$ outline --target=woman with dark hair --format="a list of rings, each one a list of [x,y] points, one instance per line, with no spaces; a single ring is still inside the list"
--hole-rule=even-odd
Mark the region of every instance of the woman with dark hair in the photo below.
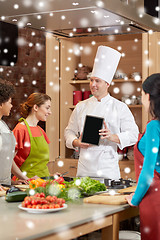
[[[13,134],[6,124],[2,119],[3,116],[9,116],[12,106],[12,97],[14,96],[15,92],[14,86],[9,82],[5,80],[0,79],[0,167],[0,184],[10,185],[11,183],[11,172],[16,175],[19,179],[27,180],[28,178],[24,175],[22,173],[18,167],[16,165],[13,160],[15,152],[15,144],[16,142]],[[17,184],[21,182],[26,182],[24,181],[19,181],[14,183]]]
[[[141,240],[159,240],[160,238],[160,180],[160,73],[157,73],[150,76],[143,82],[142,87],[142,103],[144,106],[146,111],[152,115],[153,119],[147,124],[145,132],[139,138],[139,140],[135,146],[134,151],[135,169],[136,173],[137,187],[135,193],[127,197],[126,198],[131,206],[139,206],[140,212],[140,218]]]
[[[14,160],[17,165],[21,170],[23,172],[30,178],[34,176],[45,177],[49,176],[49,171],[47,165],[49,158],[49,140],[45,132],[38,124],[39,121],[46,121],[47,117],[51,114],[50,106],[51,108],[51,99],[48,95],[41,93],[33,93],[28,97],[27,101],[21,104],[21,114],[23,118],[19,119],[20,123],[17,124],[13,131],[14,135],[16,139],[16,155]]]

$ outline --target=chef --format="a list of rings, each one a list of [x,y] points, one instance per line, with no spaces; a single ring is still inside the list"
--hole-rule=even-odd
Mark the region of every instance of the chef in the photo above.
[[[90,89],[93,96],[86,100],[79,102],[70,117],[68,125],[65,130],[65,134],[66,146],[73,149],[80,148],[80,154],[78,164],[77,175],[82,177],[87,176],[94,177],[107,178],[117,180],[120,178],[120,173],[118,161],[117,146],[121,149],[135,144],[138,138],[138,134],[139,132],[133,116],[126,104],[114,98],[109,94],[108,89],[112,80],[118,65],[121,55],[118,51],[106,46],[99,46],[95,57],[93,69],[90,80]],[[103,127],[99,133],[101,137],[98,146],[81,142],[81,138],[86,115],[104,118]]]

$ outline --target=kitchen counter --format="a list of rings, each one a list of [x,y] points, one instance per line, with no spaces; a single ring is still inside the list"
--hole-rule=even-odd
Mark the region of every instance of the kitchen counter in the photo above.
[[[21,203],[9,203],[5,201],[4,197],[0,197],[0,240],[28,240],[32,239],[59,240],[65,240],[74,238],[102,228],[102,239],[113,240],[117,240],[118,236],[119,222],[130,217],[138,215],[138,208],[131,208],[128,204],[122,205],[111,205],[91,204],[83,203],[82,199],[75,203],[69,203],[68,208],[61,211],[51,213],[39,214],[28,213],[19,209],[18,206]]]

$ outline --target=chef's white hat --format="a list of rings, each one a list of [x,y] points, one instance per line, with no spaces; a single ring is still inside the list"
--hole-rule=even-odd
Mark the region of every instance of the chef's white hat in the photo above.
[[[99,46],[98,48],[94,62],[93,71],[92,69],[91,77],[97,77],[105,81],[110,84],[116,71],[121,55],[121,53],[120,53],[116,50],[106,46]]]

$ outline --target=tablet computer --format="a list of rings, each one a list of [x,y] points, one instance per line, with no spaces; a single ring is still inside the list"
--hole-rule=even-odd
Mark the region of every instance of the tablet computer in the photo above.
[[[100,136],[99,134],[99,130],[102,129],[102,125],[103,125],[104,118],[98,117],[87,115],[86,116],[86,117],[83,130],[82,136],[82,140],[81,140],[82,142],[91,144],[95,145],[99,145]]]

